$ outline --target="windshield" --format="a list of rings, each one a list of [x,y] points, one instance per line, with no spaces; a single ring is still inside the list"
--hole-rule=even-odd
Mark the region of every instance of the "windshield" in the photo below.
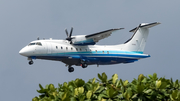
[[[31,43],[27,46],[36,45],[42,46],[43,45],[39,42],[35,42],[37,43]]]
[[[34,45],[35,45],[35,43],[31,43],[27,46]]]
[[[39,42],[37,42],[36,45],[38,45],[42,46],[43,45]]]

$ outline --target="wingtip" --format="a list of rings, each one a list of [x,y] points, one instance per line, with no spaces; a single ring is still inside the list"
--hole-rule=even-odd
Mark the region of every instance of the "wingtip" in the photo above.
[[[154,24],[162,24],[159,22],[153,22],[155,23],[151,23]]]
[[[160,22],[156,22],[158,24],[162,24]]]
[[[116,30],[121,30],[126,28],[115,28],[117,29],[113,29]]]

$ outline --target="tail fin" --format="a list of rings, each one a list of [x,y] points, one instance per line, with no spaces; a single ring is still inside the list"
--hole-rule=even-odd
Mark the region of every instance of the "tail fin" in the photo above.
[[[134,32],[133,36],[128,40],[123,44],[125,44],[123,48],[123,50],[131,51],[140,52],[138,53],[143,53],[146,43],[149,32],[149,28],[150,28],[159,24],[161,23],[158,22],[154,22],[156,23],[149,23],[151,24],[147,23],[143,23],[141,24],[137,27],[131,30],[130,31],[130,32]]]

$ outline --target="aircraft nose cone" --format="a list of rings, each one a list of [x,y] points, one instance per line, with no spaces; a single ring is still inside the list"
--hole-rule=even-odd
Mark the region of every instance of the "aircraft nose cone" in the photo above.
[[[19,54],[23,56],[28,56],[26,57],[33,55],[34,53],[34,48],[32,47],[27,47],[27,46],[23,48],[19,51]]]
[[[19,53],[21,55],[26,56],[26,52],[27,53],[24,48],[20,50]]]

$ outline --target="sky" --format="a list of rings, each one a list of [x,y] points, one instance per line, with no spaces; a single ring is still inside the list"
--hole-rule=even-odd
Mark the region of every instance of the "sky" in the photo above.
[[[180,20],[180,13],[179,0],[137,0],[88,0],[35,0],[0,0],[0,41],[1,45],[0,54],[0,101],[10,101],[14,100],[19,101],[29,101],[34,97],[39,95],[36,90],[39,90],[39,83],[44,86],[51,83],[57,87],[58,83],[66,82],[80,78],[86,81],[95,77],[97,78],[97,74],[105,72],[110,79],[113,74],[117,73],[119,77],[124,80],[129,80],[130,82],[140,74],[148,75],[149,74],[157,73],[158,77],[173,78],[174,80],[179,79],[179,56]],[[66,38],[65,29],[67,28],[69,31],[72,26],[74,28],[73,35],[86,35],[114,28],[126,28],[115,32],[109,37],[97,43],[99,45],[110,45],[123,43],[131,37],[133,33],[129,32],[132,29],[136,27],[141,23],[151,23],[153,22],[160,22],[161,24],[150,29],[150,31],[144,53],[152,55],[150,58],[142,59],[134,63],[101,66],[97,67],[95,64],[84,69],[80,67],[74,66],[75,70],[73,73],[69,73],[67,67],[62,62],[42,60],[35,60],[33,65],[29,65],[26,57],[19,55],[19,51],[30,42],[37,39],[37,37],[43,38],[64,39]]]

